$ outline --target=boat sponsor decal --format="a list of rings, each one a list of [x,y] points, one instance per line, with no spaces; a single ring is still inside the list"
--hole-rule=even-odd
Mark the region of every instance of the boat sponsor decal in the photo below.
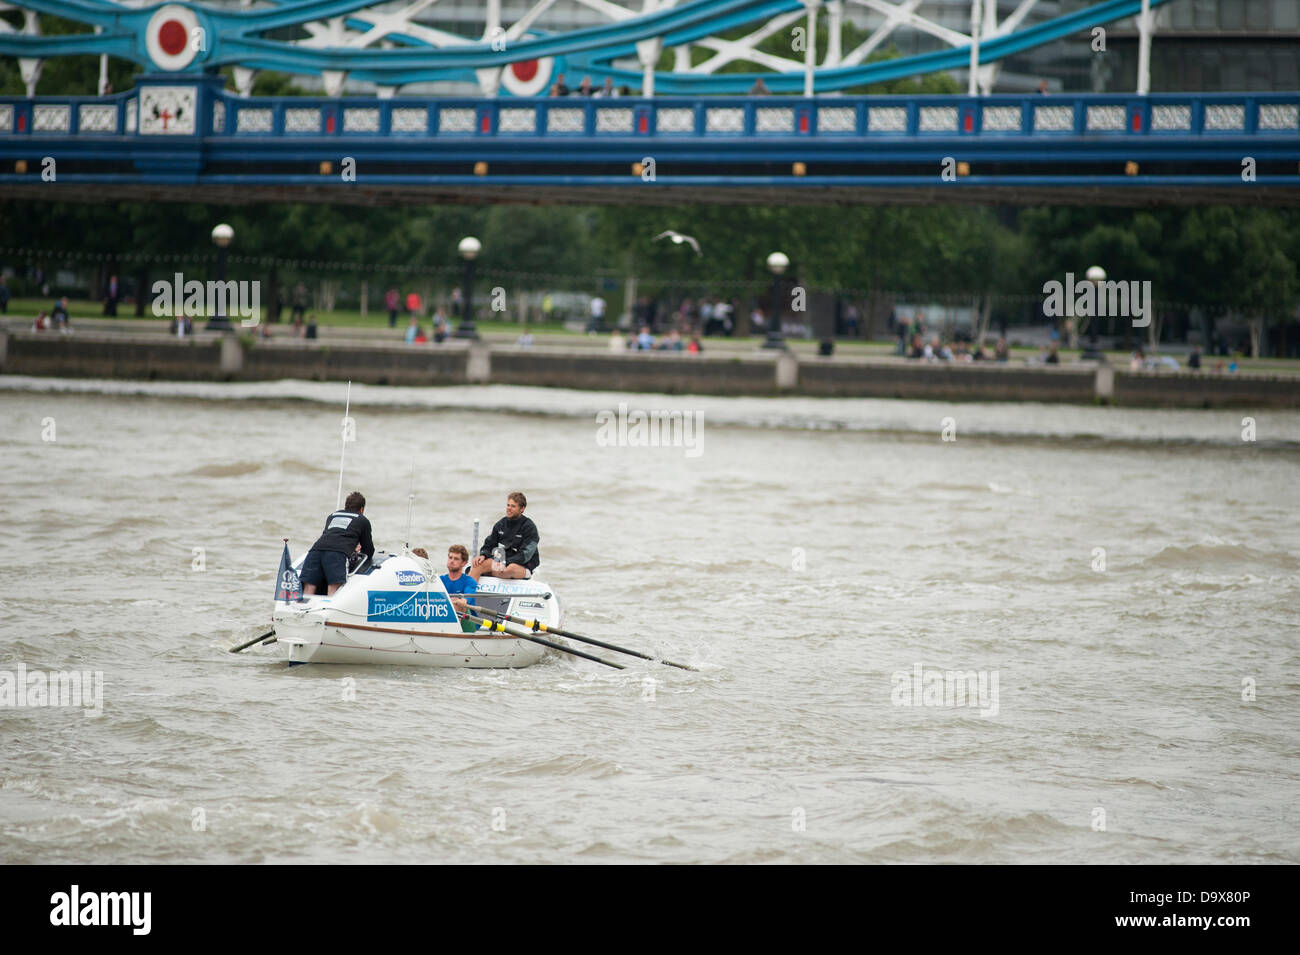
[[[293,569],[286,569],[281,574],[276,596],[276,600],[290,601],[299,599],[301,595],[300,577]]]
[[[532,600],[528,600],[522,601],[518,604],[519,609],[543,609],[545,605],[541,602]]]
[[[455,622],[458,618],[448,598],[443,594],[424,591],[415,592],[401,591],[370,591],[367,619],[397,622]]]
[[[426,580],[425,576],[415,571],[403,570],[396,571],[397,582],[403,586],[418,586],[424,584]]]
[[[275,596],[275,601],[295,601],[302,597],[302,589],[299,575],[292,565],[286,541],[284,547],[277,578],[277,584]]]
[[[531,590],[536,588],[531,580],[507,581],[497,578],[484,578],[478,582],[478,593],[491,593],[508,594],[523,590]]]

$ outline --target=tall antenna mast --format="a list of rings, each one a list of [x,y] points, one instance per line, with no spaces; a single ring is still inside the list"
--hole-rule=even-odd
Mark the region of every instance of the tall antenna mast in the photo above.
[[[351,383],[349,379],[347,390],[347,399],[345,407],[345,415],[342,428],[342,445],[340,461],[340,467],[336,505],[336,510],[341,509],[343,501],[342,492],[344,469],[344,460],[346,452],[346,446],[348,439],[350,419],[350,393]]]
[[[409,551],[410,549],[409,541],[412,519],[414,495],[413,491],[414,471],[414,458],[412,455],[411,464],[410,483],[408,493],[408,519],[406,529],[406,534],[405,549]]]

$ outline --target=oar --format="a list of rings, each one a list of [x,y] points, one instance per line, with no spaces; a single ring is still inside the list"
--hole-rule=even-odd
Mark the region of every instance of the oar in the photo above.
[[[607,649],[690,671],[699,672],[695,667],[652,656],[568,631],[547,626],[539,621],[527,619],[485,608],[480,608],[484,613],[528,627],[535,631],[546,632],[595,645]],[[570,650],[565,652],[575,652]]]
[[[253,639],[230,650],[229,652],[234,653],[239,652],[255,644],[265,641],[270,642],[274,642],[275,631],[273,630],[267,633]],[[267,638],[273,638],[268,641]]]
[[[500,622],[494,622],[478,615],[474,612],[475,608],[466,611],[466,615],[480,622],[481,627],[487,629],[509,634],[517,638],[531,641],[547,647],[588,659],[616,669],[627,669],[623,665],[552,642],[509,626]]]

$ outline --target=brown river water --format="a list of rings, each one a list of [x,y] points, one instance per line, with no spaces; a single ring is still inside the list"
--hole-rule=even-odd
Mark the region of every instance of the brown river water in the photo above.
[[[0,862],[999,862],[1159,863],[1300,862],[1300,648],[1300,414],[850,400],[671,397],[498,387],[433,389],[353,386],[345,488],[363,490],[379,547],[395,551],[404,539],[412,468],[416,508],[409,540],[437,557],[501,515],[507,491],[523,489],[541,534],[542,576],[562,597],[569,629],[696,665],[691,673],[628,658],[624,672],[555,656],[518,671],[312,665],[289,669],[274,644],[234,656],[227,649],[267,629],[282,537],[301,554],[335,505],[345,385],[298,382],[236,385],[73,381],[0,377],[0,473],[11,538],[0,565]],[[16,705],[19,674],[100,673],[100,694],[80,705]],[[657,447],[637,445],[635,412],[675,408],[691,418]]]

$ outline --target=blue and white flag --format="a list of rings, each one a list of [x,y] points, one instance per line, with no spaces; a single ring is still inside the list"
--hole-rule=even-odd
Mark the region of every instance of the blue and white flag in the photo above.
[[[275,601],[296,601],[303,595],[299,576],[292,566],[290,555],[286,541],[284,548],[277,577],[277,583]]]

